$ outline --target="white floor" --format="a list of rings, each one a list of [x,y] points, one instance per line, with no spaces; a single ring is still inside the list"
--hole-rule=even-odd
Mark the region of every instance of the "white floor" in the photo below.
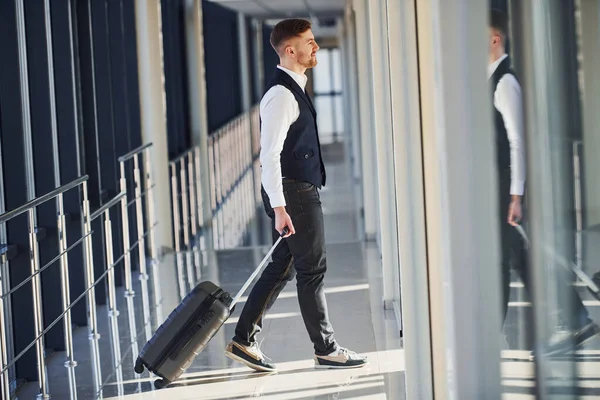
[[[223,350],[232,336],[238,314],[234,314],[180,379],[166,389],[154,390],[153,378],[146,372],[139,376],[133,372],[133,364],[139,351],[160,323],[198,281],[212,280],[233,294],[237,291],[267,250],[266,242],[261,246],[220,251],[213,254],[196,252],[168,256],[150,270],[150,280],[135,280],[136,295],[128,299],[119,291],[118,317],[108,317],[106,309],[100,306],[98,317],[102,337],[96,341],[89,341],[85,327],[75,331],[75,357],[79,364],[74,370],[63,367],[64,358],[58,352],[47,361],[51,397],[57,399],[161,399],[176,400],[199,399],[242,399],[259,397],[267,399],[404,399],[404,359],[398,327],[393,313],[383,312],[381,293],[380,259],[374,244],[358,241],[356,213],[351,186],[343,164],[336,163],[328,168],[328,189],[322,192],[328,248],[328,271],[325,282],[330,316],[339,344],[368,356],[370,364],[361,370],[314,370],[312,347],[300,316],[293,282],[288,285],[268,315],[260,337],[262,350],[278,365],[278,373],[272,375],[256,373],[224,357]],[[33,399],[37,393],[37,385],[33,383],[24,386],[19,392],[19,399]]]
[[[135,279],[135,296],[128,298],[118,292],[118,317],[109,317],[106,309],[100,306],[98,317],[101,339],[89,341],[86,327],[75,330],[75,357],[79,366],[69,369],[63,367],[64,355],[59,352],[49,357],[47,368],[52,399],[137,399],[141,400],[248,399],[259,397],[265,399],[381,399],[404,400],[405,373],[404,356],[398,326],[393,312],[384,312],[381,299],[382,285],[380,258],[375,244],[358,241],[356,213],[351,186],[343,164],[331,162],[328,168],[329,188],[321,193],[324,208],[327,240],[328,272],[325,282],[330,315],[339,344],[369,356],[370,366],[359,370],[337,371],[313,370],[312,348],[299,313],[293,282],[288,285],[268,315],[261,336],[263,350],[278,366],[280,372],[271,375],[256,373],[224,357],[223,350],[233,334],[237,313],[231,318],[178,382],[163,390],[154,390],[152,377],[146,372],[139,377],[133,371],[133,365],[139,351],[166,316],[197,282],[210,279],[232,293],[236,292],[265,253],[267,246],[219,251],[215,254],[194,252],[167,256],[157,265],[151,267],[149,280]],[[510,350],[503,352],[502,379],[505,393],[502,399],[534,399],[534,364],[528,360],[527,344],[523,334],[528,328],[527,305],[521,289],[516,283],[506,326]],[[579,355],[575,364],[564,360],[551,360],[551,375],[545,386],[551,387],[552,399],[600,399],[600,348],[597,341]],[[35,399],[38,385],[34,382],[25,385],[18,392],[19,399]],[[574,382],[569,379],[574,364],[580,378]],[[593,316],[599,321],[598,307],[590,307]]]

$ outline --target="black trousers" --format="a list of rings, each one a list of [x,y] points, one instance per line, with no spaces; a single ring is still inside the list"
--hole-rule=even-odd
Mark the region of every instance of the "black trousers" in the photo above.
[[[292,220],[296,233],[281,242],[272,255],[272,260],[254,286],[246,302],[236,327],[234,341],[244,345],[251,345],[262,328],[263,317],[269,310],[287,283],[296,277],[298,297],[301,313],[307,330],[317,355],[326,355],[337,349],[334,333],[329,320],[326,300],[324,294],[323,281],[327,269],[323,217],[319,193],[315,186],[306,182],[292,181],[284,181],[283,189],[287,205],[286,209]],[[265,211],[272,221],[273,241],[278,240],[279,234],[275,229],[275,216],[267,195],[263,188],[262,195]]]
[[[511,267],[518,273],[530,297],[531,293],[530,271],[526,246],[523,239],[515,228],[507,222],[509,206],[511,201],[510,188],[510,170],[499,173],[499,194],[500,200],[498,214],[500,219],[501,253],[501,260],[503,284],[503,322],[506,317],[510,295]],[[560,291],[572,298],[568,301],[573,308],[569,310],[564,309],[560,310],[562,318],[568,323],[571,329],[579,329],[589,322],[589,314],[575,288],[570,283],[568,273],[562,273],[557,276],[557,284],[563,286]]]

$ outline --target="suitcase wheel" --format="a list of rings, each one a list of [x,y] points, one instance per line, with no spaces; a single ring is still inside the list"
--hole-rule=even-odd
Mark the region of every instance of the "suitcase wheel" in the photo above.
[[[156,389],[161,389],[169,385],[171,382],[163,378],[164,379],[159,379],[155,380],[154,385]]]
[[[135,363],[134,370],[137,374],[140,374],[144,372],[144,365],[142,359],[138,357]]]

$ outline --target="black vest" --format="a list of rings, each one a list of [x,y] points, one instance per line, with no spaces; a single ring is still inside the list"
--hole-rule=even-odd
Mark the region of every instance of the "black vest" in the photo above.
[[[510,65],[510,60],[507,56],[498,66],[494,73],[490,78],[493,110],[496,138],[496,158],[499,173],[510,171],[510,147],[506,129],[502,115],[494,106],[494,95],[499,82],[504,75],[509,74],[513,75],[518,79],[515,74]]]
[[[310,98],[295,81],[292,77],[278,67],[266,90],[278,85],[282,85],[291,91],[299,105],[299,117],[290,127],[286,137],[281,155],[282,177],[311,183],[318,187],[324,186],[326,182],[326,175],[321,153],[320,143],[318,135],[316,110]]]

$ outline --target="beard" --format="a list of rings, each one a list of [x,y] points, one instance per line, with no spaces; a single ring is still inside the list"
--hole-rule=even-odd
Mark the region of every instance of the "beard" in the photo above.
[[[314,68],[318,63],[316,56],[309,56],[301,62],[301,65],[306,68],[308,69],[310,68]]]

